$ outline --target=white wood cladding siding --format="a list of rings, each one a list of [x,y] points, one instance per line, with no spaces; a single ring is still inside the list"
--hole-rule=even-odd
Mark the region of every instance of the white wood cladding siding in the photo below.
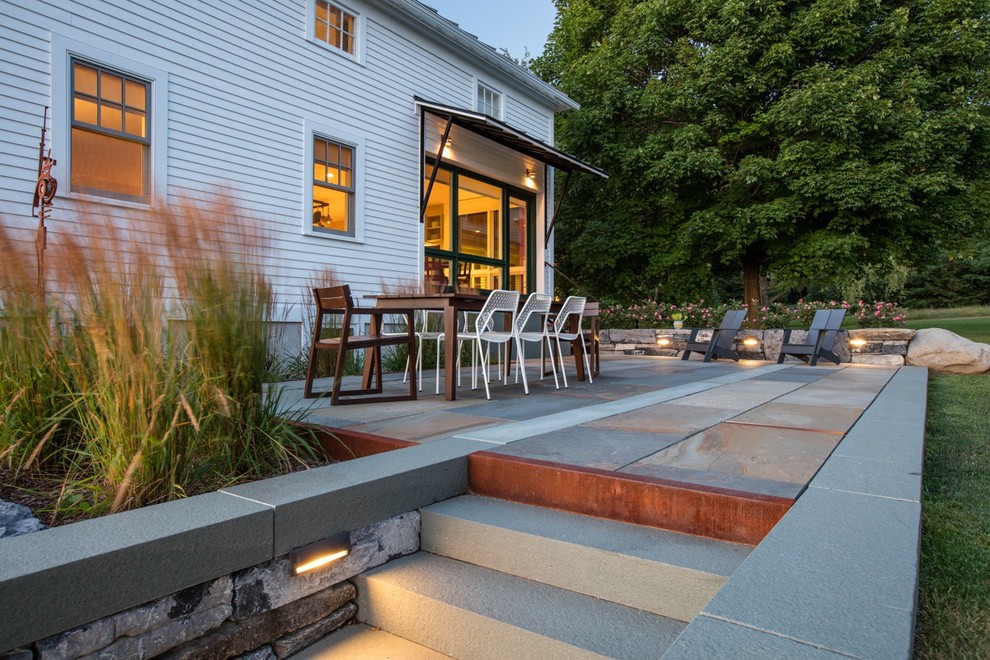
[[[413,102],[414,95],[465,108],[474,108],[476,80],[498,78],[495,73],[379,11],[372,2],[347,1],[363,20],[361,63],[308,39],[306,22],[314,0],[246,0],[236,3],[214,0],[184,3],[143,0],[4,0],[0,5],[0,157],[0,210],[15,217],[4,222],[32,228],[30,196],[37,165],[37,147],[42,107],[51,102],[51,66],[53,33],[142,66],[168,72],[168,89],[156,88],[156,94],[167,94],[167,116],[152,116],[152,122],[168,122],[166,190],[169,202],[199,199],[217,185],[234,192],[231,208],[262,219],[273,238],[268,263],[282,299],[309,305],[308,297],[299,298],[316,274],[329,265],[360,294],[379,291],[382,281],[418,281],[421,258],[419,118]],[[347,142],[347,136],[361,136],[364,168],[355,175],[364,195],[363,240],[346,240],[303,234],[305,189],[311,185],[311,164],[304,162],[307,123],[335,129],[324,137]],[[539,139],[549,140],[552,110],[504,83],[505,121]],[[466,157],[465,165],[485,175],[519,185],[519,159],[504,150],[488,150],[474,138],[476,153]],[[60,189],[57,232],[73,232],[72,203],[66,187]],[[134,218],[134,206],[110,203],[107,211],[120,219]],[[53,130],[65,125],[67,107],[52,108]],[[301,318],[300,304],[287,311],[292,321]]]

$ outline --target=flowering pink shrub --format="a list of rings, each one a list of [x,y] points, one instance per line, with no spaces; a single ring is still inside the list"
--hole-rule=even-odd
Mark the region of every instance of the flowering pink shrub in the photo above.
[[[855,310],[855,316],[858,326],[862,328],[895,327],[903,325],[906,319],[906,311],[898,305],[892,302],[876,301],[872,303],[866,303],[860,299]]]

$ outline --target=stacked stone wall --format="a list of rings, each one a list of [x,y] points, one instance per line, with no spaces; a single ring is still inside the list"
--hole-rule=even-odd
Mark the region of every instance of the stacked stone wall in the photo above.
[[[160,657],[176,659],[248,657],[260,659],[287,658],[350,621],[356,615],[356,589],[348,580],[364,571],[419,550],[420,513],[410,512],[351,532],[351,554],[326,568],[299,576],[291,575],[288,555],[195,586],[38,641],[30,645],[0,654],[0,660],[42,660],[93,657],[108,658],[141,658]]]
[[[833,350],[842,362],[891,366],[903,366],[910,342],[916,331],[909,329],[855,329],[839,331]],[[608,329],[599,332],[602,354],[638,354],[674,357],[681,357],[691,333],[690,329],[677,330],[663,328],[626,330]],[[785,331],[781,329],[742,330],[737,333],[735,347],[740,356],[745,359],[776,361],[779,355]],[[802,343],[807,337],[807,330],[792,330],[789,339],[790,343]],[[713,330],[698,331],[695,341],[702,342],[710,340]],[[866,343],[862,346],[850,346],[852,339],[861,339]],[[743,342],[748,338],[756,339],[757,345],[750,347]]]

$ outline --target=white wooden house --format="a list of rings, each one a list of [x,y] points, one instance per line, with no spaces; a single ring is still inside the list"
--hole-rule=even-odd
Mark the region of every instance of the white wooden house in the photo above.
[[[77,232],[72,211],[81,201],[132,214],[156,203],[179,203],[220,186],[236,198],[237,205],[263,217],[274,240],[266,261],[292,323],[303,321],[306,284],[328,265],[359,294],[379,292],[383,283],[421,282],[424,269],[471,287],[546,290],[551,286],[552,237],[546,235],[553,216],[552,168],[603,176],[602,172],[553,148],[553,113],[577,108],[572,100],[416,0],[193,0],[4,0],[0,5],[0,211],[5,221],[34,229],[30,203],[37,176],[39,135],[43,108],[50,105],[49,139],[59,187],[49,232]]]

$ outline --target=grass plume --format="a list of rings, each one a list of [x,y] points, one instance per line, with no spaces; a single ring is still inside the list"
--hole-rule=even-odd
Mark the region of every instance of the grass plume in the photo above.
[[[34,246],[7,223],[0,223],[0,366],[7,375],[0,385],[0,400],[7,401],[0,423],[0,460],[15,472],[33,470],[66,479],[65,494],[84,499],[93,513],[130,508],[181,497],[281,469],[315,453],[315,446],[284,414],[278,393],[262,394],[272,356],[267,325],[276,303],[272,287],[264,273],[265,238],[258,223],[226,206],[222,214],[206,203],[164,208],[122,219],[89,207],[76,212],[75,227],[86,231],[51,233],[49,243],[48,297],[42,302],[36,292]]]

